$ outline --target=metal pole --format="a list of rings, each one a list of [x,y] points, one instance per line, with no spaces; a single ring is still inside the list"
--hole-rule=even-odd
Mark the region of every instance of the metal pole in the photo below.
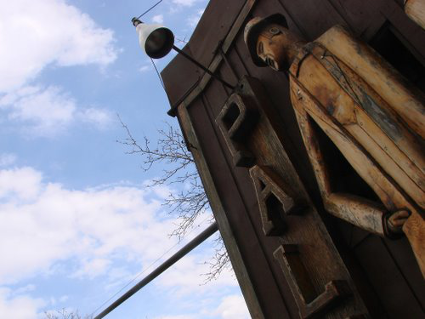
[[[218,230],[216,222],[213,223],[201,233],[172,256],[161,264],[160,266],[153,271],[114,302],[97,316],[93,319],[99,319],[103,318],[133,295],[138,291],[145,286],[175,263],[208,238]]]
[[[227,82],[222,79],[216,75],[207,68],[198,62],[189,55],[174,45],[172,47],[174,50],[199,67],[204,71],[223,84],[233,90],[235,87],[231,85]]]

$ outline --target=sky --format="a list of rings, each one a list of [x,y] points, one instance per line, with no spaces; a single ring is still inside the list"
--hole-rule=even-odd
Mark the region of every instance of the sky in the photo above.
[[[113,0],[0,0],[0,273],[0,319],[45,319],[44,312],[65,308],[85,315],[104,309],[109,303],[103,304],[117,292],[122,293],[156,266],[176,251],[208,225],[207,216],[201,216],[194,229],[183,242],[169,236],[178,222],[161,203],[175,188],[168,186],[146,187],[150,180],[161,174],[161,166],[145,172],[140,168],[142,158],[126,154],[129,149],[116,141],[127,137],[117,116],[128,126],[136,139],[146,135],[154,142],[158,137],[157,131],[169,123],[177,127],[176,120],[167,116],[168,100],[150,60],[141,50],[131,18],[144,12],[157,1]],[[244,319],[249,317],[235,277],[229,269],[217,280],[204,285],[207,262],[214,252],[214,241],[210,239],[105,318],[148,319]],[[206,0],[166,0],[144,17],[143,21],[163,24],[172,29],[177,39],[188,40],[207,4]],[[173,58],[171,54],[156,62],[160,70]],[[122,290],[137,275],[137,280]]]

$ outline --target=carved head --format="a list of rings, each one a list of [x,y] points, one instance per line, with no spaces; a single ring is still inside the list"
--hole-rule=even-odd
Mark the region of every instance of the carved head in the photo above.
[[[245,27],[244,38],[254,64],[261,67],[268,66],[277,71],[283,70],[287,70],[296,54],[300,44],[303,45],[304,43],[298,36],[288,30],[286,19],[281,14],[275,14],[266,18],[262,18],[256,17],[249,21]]]

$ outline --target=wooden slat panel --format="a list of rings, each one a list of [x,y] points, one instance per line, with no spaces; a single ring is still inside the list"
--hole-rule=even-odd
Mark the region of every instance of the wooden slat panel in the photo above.
[[[189,61],[181,55],[176,55],[176,57],[165,67],[161,73],[167,95],[170,105],[174,105],[176,103],[188,92],[196,85],[198,81],[200,76],[199,69],[197,68]],[[190,50],[189,46],[186,45],[183,51],[189,55],[194,55]],[[184,77],[175,76],[179,74],[184,74]]]
[[[276,79],[274,71],[266,69],[259,68],[253,65],[250,61],[250,59],[244,43],[241,38],[238,38],[236,46],[245,62],[244,64],[248,70],[246,72],[253,76],[261,78],[267,89],[270,93],[270,97],[275,101],[288,101],[285,103],[281,103],[278,108],[282,116],[285,127],[291,123],[296,123],[295,120],[287,110],[282,104],[290,105],[289,99],[281,95],[276,97],[276,94],[283,94],[284,89],[277,87],[278,86],[289,85],[284,83],[284,78]],[[420,273],[417,269],[417,266],[408,244],[400,242],[398,250],[394,250],[393,244],[388,247],[381,246],[380,249],[386,250],[390,249],[389,253],[396,255],[403,253],[409,256],[403,256],[402,260],[407,263],[407,259],[413,262],[405,266],[404,271],[409,273],[412,277],[407,279],[409,279],[409,285],[416,287],[416,294],[423,296],[424,288]],[[364,231],[355,229],[354,232],[354,244],[365,238]],[[262,11],[259,11],[260,8],[256,8],[252,15],[264,15]],[[400,275],[400,272],[396,268],[391,268],[395,271],[394,276]],[[363,256],[360,254],[356,254],[360,259],[369,258],[367,255]],[[293,133],[289,133],[292,138],[296,135]],[[286,126],[286,119],[289,122]],[[235,63],[235,65],[240,65],[240,63]],[[297,141],[293,143],[297,145]],[[409,272],[408,269],[413,270]]]
[[[245,3],[245,0],[235,0],[226,2],[212,1],[210,2],[203,15],[189,42],[184,49],[188,54],[192,56],[204,66],[208,66],[214,57],[218,43],[225,38],[242,8]],[[183,60],[181,56],[177,55],[167,66],[161,73],[163,78],[169,100],[171,105],[175,105],[184,95],[200,78],[204,72],[188,61]],[[226,15],[222,14],[222,10],[226,10]],[[182,78],[180,74],[186,74]]]
[[[231,228],[222,202],[215,185],[196,133],[189,115],[185,106],[179,109],[179,120],[181,127],[190,143],[197,167],[199,173],[206,192],[221,234],[228,252],[239,283],[241,287],[242,291],[252,317],[260,319],[265,319],[264,315],[257,297],[257,294],[250,278],[250,275],[244,262],[243,254],[240,249],[240,244],[236,241]]]
[[[224,156],[226,154],[223,150],[219,142],[221,138],[217,133],[204,105],[200,103],[193,103],[189,110],[190,117],[196,119],[193,123],[195,131],[198,132],[198,136],[199,142],[205,156],[208,167],[218,191],[218,193],[222,201],[225,212],[233,231],[237,243],[247,265],[247,269],[260,302],[264,310],[264,316],[267,318],[296,318],[296,316],[290,316],[281,299],[276,279],[272,272],[266,271],[271,267],[267,262],[264,249],[259,240],[258,235],[248,215],[245,213],[249,208],[241,195],[239,188],[231,169],[232,164],[231,159]],[[250,205],[256,206],[255,202]],[[212,82],[212,86],[217,85]]]
[[[288,101],[283,104],[277,102],[279,111],[282,115],[283,121],[288,120],[289,124],[296,123],[294,118],[287,112],[287,108],[281,107],[285,104],[290,106],[289,98],[285,97],[284,94],[285,89],[281,87],[287,84],[283,75],[276,79],[277,73],[271,70],[259,68],[253,65],[250,59],[249,54],[241,37],[238,37],[236,45],[236,49],[229,52],[229,58],[239,73],[248,73],[253,76],[260,78],[266,86],[271,98],[275,101]],[[409,279],[409,285],[414,285],[420,292],[416,290],[416,294],[422,295],[424,290],[421,281],[420,273],[414,270],[415,276]],[[410,251],[408,244],[401,244],[399,250],[395,251],[393,249],[381,246],[380,248],[385,250],[390,249],[392,254],[398,255],[402,251],[408,254],[410,258],[403,257],[404,261],[414,258]],[[353,239],[356,243],[365,238],[364,232],[356,229],[354,232],[354,237]],[[255,16],[264,16],[264,9],[257,7],[253,14]],[[405,270],[412,269],[412,267],[416,270],[416,263],[413,259],[413,264],[406,265]],[[360,261],[365,258],[369,258],[369,256],[358,254],[357,255]],[[393,269],[395,271],[394,276],[397,276],[397,270]],[[294,133],[290,133],[291,137],[294,138]],[[239,57],[242,61],[238,61]],[[305,174],[310,177],[312,175]],[[388,307],[388,303],[384,306]],[[292,143],[297,145],[297,142]],[[235,51],[241,52],[239,54]],[[276,96],[277,93],[280,96]]]
[[[219,16],[222,18],[229,15],[224,15],[217,11],[217,8],[222,9],[222,5],[218,5],[218,2],[211,1],[195,31],[191,39],[184,49],[188,53],[196,58],[202,63],[207,66],[209,61],[203,61],[204,57],[197,49],[214,58],[209,68],[214,72],[221,62],[221,57],[215,49],[219,49],[218,43],[225,40],[221,47],[225,52],[231,44],[234,36],[239,29],[238,25],[244,23],[246,14],[250,11],[256,0],[240,1],[232,1],[233,5],[244,4],[237,19],[233,25],[227,20],[226,28],[223,24],[218,33],[216,29],[216,22],[211,24],[210,18]],[[200,78],[201,73],[199,69],[181,56],[176,56],[166,68],[161,72],[164,82],[171,107],[175,107],[181,103],[189,104],[208,84],[211,78],[209,75],[205,74]],[[213,32],[214,36],[206,36],[206,33],[202,33],[197,29],[205,31],[205,26],[208,34]],[[224,33],[222,29],[226,29],[227,27],[232,28],[229,33]],[[196,53],[192,53],[190,50],[190,45],[194,45]],[[182,78],[180,74],[186,74]],[[210,16],[210,12],[215,13]],[[215,43],[213,48],[210,46]],[[211,25],[215,26],[211,29]],[[209,49],[211,51],[206,53]]]
[[[196,50],[192,48],[194,52],[194,58],[202,64],[206,66],[211,63],[216,53],[216,50],[220,42],[226,37],[246,2],[245,0],[240,0],[223,2],[211,1],[207,7],[202,18],[202,23],[199,23],[194,32],[189,42],[189,46],[192,43],[196,44]],[[226,15],[222,13],[226,11]]]
[[[256,281],[263,276],[259,271],[261,267],[273,269],[273,265],[266,261],[274,242],[261,239],[256,228],[259,223],[257,207],[246,171],[240,168],[232,168],[232,163],[224,143],[214,123],[214,119],[224,99],[228,94],[221,84],[212,81],[206,88],[204,104],[199,100],[191,104],[189,112],[196,132],[202,132],[201,144],[206,153],[202,155],[203,163],[201,170],[208,170],[209,181],[206,185],[217,187],[216,198],[223,199],[220,214],[227,215],[235,230],[233,244],[239,247],[239,257],[247,255],[254,249],[258,258],[247,257],[245,274],[256,278],[252,284],[256,292],[263,296],[270,294],[266,282],[281,281],[273,272],[265,274],[265,282]],[[423,32],[401,12],[401,8],[391,0],[342,0],[301,0],[297,1],[285,0],[258,1],[252,16],[264,16],[281,11],[287,17],[290,28],[312,40],[333,25],[348,23],[355,32],[365,40],[370,40],[387,18],[419,59],[423,59],[425,42]],[[423,304],[417,300],[424,300],[425,290],[421,276],[415,271],[413,255],[405,241],[379,243],[380,239],[374,236],[363,236],[361,232],[355,232],[355,253],[345,260],[355,257],[360,263],[391,318],[403,314],[403,309],[408,309],[408,317],[414,318],[423,315]],[[266,86],[275,107],[278,110],[287,139],[284,144],[290,158],[316,204],[320,205],[316,184],[289,101],[288,86],[285,76],[268,69],[253,66],[243,40],[243,27],[239,32],[234,44],[227,56],[239,77],[247,73],[260,79]],[[173,62],[176,72],[163,71],[163,76],[167,81],[174,76],[175,83],[168,82],[167,89],[172,91],[170,102],[176,101],[188,91],[197,80],[196,70],[176,58]],[[194,52],[209,62],[212,58],[213,44],[202,43],[199,52]],[[279,310],[279,317],[298,317],[293,304],[288,304]],[[222,63],[219,71],[226,80],[233,79],[231,70]],[[210,22],[206,24],[201,21],[204,31],[198,31],[200,35],[221,24]],[[211,1],[211,5],[220,13],[220,6],[225,7],[229,5],[223,1]],[[284,299],[289,300],[284,288],[274,286],[270,291],[283,294]],[[262,307],[273,309],[271,301],[259,300]],[[398,285],[400,285],[403,295],[398,303]],[[266,318],[274,318],[275,313],[264,313]],[[196,41],[191,41],[190,46],[196,51]],[[228,15],[233,22],[235,16],[227,12],[223,19]],[[235,6],[245,2],[240,0],[233,1]],[[382,311],[371,312],[381,318]],[[203,41],[215,42],[204,35]],[[189,75],[183,82],[181,74]],[[207,103],[211,105],[209,112],[205,109]],[[387,283],[394,278],[397,284]],[[343,246],[348,247],[347,238]]]
[[[300,1],[284,0],[279,0],[282,5],[294,21],[297,21],[297,25],[301,25],[303,29],[307,40],[313,40],[319,36],[335,24],[348,25],[344,19],[327,0],[320,1],[314,0],[304,0]]]
[[[235,167],[231,156],[227,148],[226,144],[218,127],[214,122],[222,108],[227,98],[223,86],[219,83],[213,80],[204,94],[206,100],[204,104],[204,112],[208,116],[216,137],[222,149],[222,154],[228,164],[228,173],[231,175],[238,193],[244,204],[245,209],[236,211],[236,218],[241,218],[241,214],[245,214],[245,217],[250,221],[255,233],[255,239],[259,244],[268,263],[268,267],[273,270],[273,275],[276,283],[280,290],[284,300],[293,300],[287,304],[290,317],[297,318],[298,312],[290,290],[288,286],[284,284],[285,280],[279,266],[275,261],[273,257],[273,251],[279,246],[280,242],[275,238],[269,237],[265,237],[259,225],[261,224],[259,211],[257,202],[251,179],[246,168]],[[212,137],[204,136],[205,128],[200,133],[205,144],[209,145]],[[199,105],[192,105],[189,110],[197,119],[199,115],[199,110],[193,110]],[[221,72],[228,75],[231,71],[227,69],[226,65],[222,63]],[[224,168],[212,172],[214,176],[222,175]],[[242,233],[246,234],[245,230],[242,230],[239,222],[234,224]],[[228,209],[227,214],[231,220],[232,211]],[[218,154],[213,158],[216,161]],[[231,180],[226,180],[226,185]],[[271,312],[269,316],[275,315]],[[269,294],[264,290],[265,295]],[[234,192],[231,197],[235,196]],[[235,69],[240,69],[236,66]],[[221,187],[226,187],[222,184]]]
[[[249,176],[247,168],[235,167],[231,156],[223,139],[222,135],[214,121],[223,106],[226,99],[220,94],[221,86],[218,82],[212,82],[205,94],[206,99],[205,108],[205,112],[209,117],[210,123],[213,123],[212,128],[221,147],[222,153],[228,165],[228,171],[233,181],[239,196],[244,206],[244,210],[234,210],[235,218],[240,219],[242,214],[249,220],[254,231],[255,240],[261,248],[263,256],[267,262],[272,275],[279,290],[283,297],[283,300],[287,300],[288,316],[297,318],[298,312],[289,287],[283,284],[285,280],[282,273],[273,257],[273,251],[278,247],[280,243],[278,239],[264,236],[260,226],[261,224],[259,211],[255,193],[253,187],[251,178]],[[235,192],[231,193],[227,193],[222,196],[227,196],[227,200],[234,201]],[[240,222],[232,224],[239,229],[237,230],[246,236],[245,230],[241,228]],[[214,170],[213,175],[218,176],[223,174],[223,170]],[[204,142],[209,145],[211,138],[206,136]],[[232,210],[227,211],[230,220],[231,218]],[[257,269],[255,276],[261,278],[260,274]],[[247,250],[247,256],[253,253],[249,250]],[[278,314],[269,313],[270,317]],[[263,297],[269,293],[265,290]],[[224,182],[229,183],[230,179]],[[216,156],[213,160],[216,161]]]
[[[261,80],[268,93],[272,104],[280,115],[281,126],[284,131],[284,139],[283,144],[287,152],[290,159],[298,173],[314,203],[320,206],[321,200],[313,171],[306,152],[289,97],[289,84],[284,73],[274,71],[269,68],[261,68],[254,65],[252,61],[242,37],[237,37],[235,45],[235,49],[243,62],[234,64],[241,69],[239,72],[243,72],[244,67],[246,73]],[[257,11],[257,7],[253,15],[261,15]]]
[[[425,314],[409,286],[406,282],[404,277],[394,262],[385,246],[382,242],[382,239],[376,236],[370,236],[367,240],[363,241],[355,250],[358,259],[362,266],[365,270],[370,281],[378,293],[378,295],[385,307],[389,318],[423,318]]]
[[[245,168],[235,168],[232,164],[232,160],[229,153],[224,149],[223,151],[229,165],[229,169],[237,188],[238,194],[244,202],[245,210],[237,212],[238,216],[242,214],[249,217],[256,233],[257,240],[262,248],[265,257],[269,264],[269,268],[273,271],[276,282],[279,285],[285,300],[293,300],[292,295],[285,283],[287,281],[282,276],[282,272],[278,265],[273,259],[273,252],[279,245],[281,241],[280,238],[267,237],[262,233],[260,215],[255,197],[252,191],[252,183],[247,176]],[[320,254],[314,254],[318,251],[326,251],[327,245],[333,246],[328,242],[326,242],[327,235],[324,233],[318,236],[319,221],[310,223],[316,227],[306,229],[307,223],[304,215],[304,223],[302,219],[293,219],[289,227],[292,235],[288,241],[303,243],[304,250],[317,249],[308,253],[309,258],[304,260],[311,274],[316,274],[314,276],[318,291],[323,291],[323,285],[333,278],[343,278],[349,281],[344,272],[344,267],[340,268],[341,264],[338,261],[338,257],[332,258],[332,264],[326,263]],[[274,161],[265,154],[270,154],[270,152],[265,152],[264,159],[257,158],[260,163],[267,163],[276,169],[282,165],[288,169],[280,169],[279,173],[285,175],[285,180],[293,186],[299,185],[299,181],[291,172],[291,164],[287,162],[286,167],[282,162],[284,158],[283,153],[277,152]],[[216,84],[212,83],[205,95],[210,96],[211,101],[205,105],[210,118],[210,122],[213,122],[216,115],[220,109],[220,105],[224,104],[223,98],[218,94],[220,88],[213,88]],[[325,270],[318,265],[325,263],[327,271],[332,268],[330,277],[324,276]],[[225,144],[222,140],[216,126],[215,128],[217,139],[221,142],[222,148],[226,148]],[[216,170],[212,172],[213,176],[219,176],[225,174],[222,167],[220,171]],[[223,196],[228,196],[232,202],[237,194],[233,192],[231,196],[226,192]],[[330,314],[328,318],[340,318],[335,314]],[[275,140],[277,143],[271,143],[279,150],[279,142]],[[263,121],[263,131],[268,127],[267,123]],[[201,135],[205,135],[205,123],[202,124],[203,130]],[[210,144],[211,138],[205,138],[205,143]],[[232,211],[227,211],[227,214],[230,220]],[[191,113],[195,111],[195,105],[190,108]],[[238,223],[236,228],[240,229],[241,225]],[[312,241],[313,234],[318,235]],[[347,309],[352,309],[353,303],[349,308],[347,304]],[[298,310],[294,309],[294,317]],[[217,161],[217,154],[213,160]],[[230,180],[226,180],[227,185]],[[324,255],[328,256],[328,252]]]
[[[381,10],[385,16],[394,27],[397,33],[399,40],[403,42],[404,44],[421,63],[425,66],[425,30],[423,29],[410,19],[408,17],[402,9],[397,5],[390,2],[390,5],[386,6],[382,5]]]
[[[387,5],[392,0],[376,0],[372,1],[366,0],[349,0],[345,1],[335,0],[328,0],[332,5],[350,26],[352,31],[358,36],[361,36],[363,40],[368,41],[376,33],[386,20],[380,9],[383,4]]]
[[[199,83],[196,83],[190,87],[188,89],[185,93],[178,97],[170,93],[169,96],[170,101],[175,101],[171,105],[171,110],[167,113],[173,116],[175,115],[175,108],[181,104],[188,105],[204,90],[209,83],[212,78],[210,74],[205,74],[199,79]],[[241,29],[247,17],[255,4],[257,0],[247,0],[244,5],[237,18],[235,22],[231,27],[230,31],[222,41],[224,41],[220,45],[222,52],[226,53],[232,44],[237,34]],[[223,59],[220,54],[216,54],[212,62],[208,67],[209,71],[213,73],[218,69]],[[171,71],[167,74],[163,73],[169,77],[173,78],[173,74]],[[182,73],[174,73],[175,77],[179,78]],[[172,89],[171,87],[172,93],[176,93]]]
[[[407,239],[404,237],[398,240],[392,240],[384,239],[383,243],[390,254],[403,278],[406,282],[420,307],[425,315],[425,288],[424,281],[419,279],[422,275],[412,252],[409,244]]]

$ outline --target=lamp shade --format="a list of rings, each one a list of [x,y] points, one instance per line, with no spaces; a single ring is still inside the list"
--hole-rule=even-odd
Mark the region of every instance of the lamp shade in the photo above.
[[[140,23],[136,25],[136,30],[139,36],[139,41],[140,45],[147,55],[152,58],[157,59],[161,58],[168,54],[171,50],[173,46],[174,42],[174,36],[171,30],[161,25]]]

